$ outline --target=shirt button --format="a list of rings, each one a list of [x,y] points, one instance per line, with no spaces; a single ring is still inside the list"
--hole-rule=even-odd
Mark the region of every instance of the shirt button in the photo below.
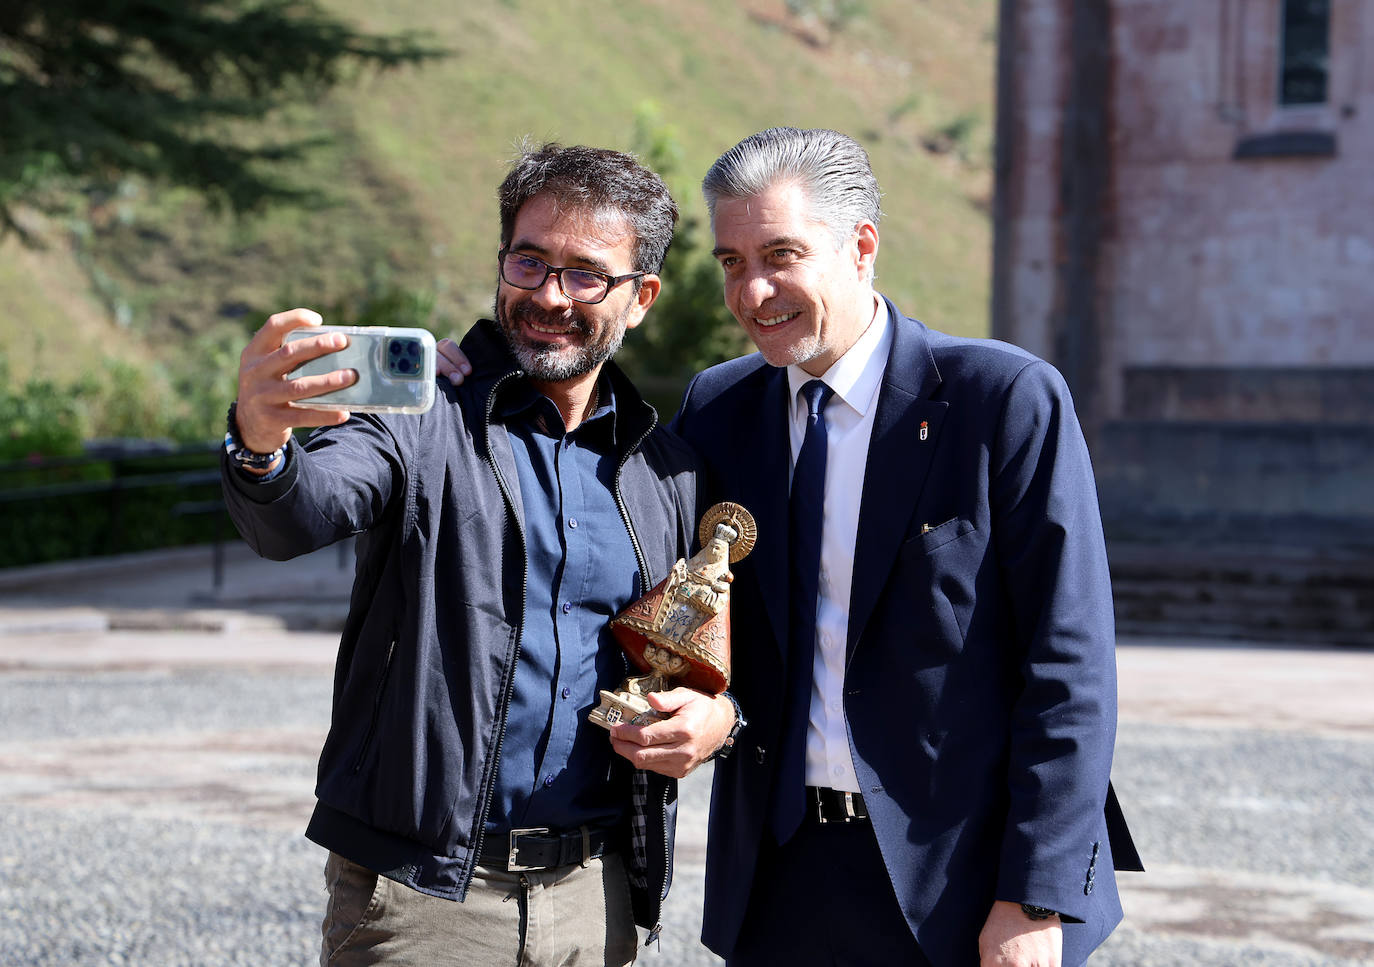
[[[840,777],[844,776],[845,772],[844,767],[836,765],[832,769],[832,774],[836,777]]]
[[[568,614],[572,609],[572,603],[565,601],[562,605],[561,609],[564,614]]]
[[[566,700],[570,695],[570,688],[564,687],[561,691],[561,697]]]
[[[569,518],[568,522],[568,526],[572,529],[576,529],[578,526],[578,522],[576,518]]]
[[[544,778],[544,787],[550,787],[554,782],[554,775],[549,775]]]
[[[837,713],[841,711],[841,703],[838,701],[832,701],[829,706],[830,711]]]

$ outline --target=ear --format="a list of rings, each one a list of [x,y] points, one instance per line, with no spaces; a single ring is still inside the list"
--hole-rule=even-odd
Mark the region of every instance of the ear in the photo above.
[[[661,278],[656,274],[650,274],[639,278],[639,286],[634,303],[626,320],[626,329],[634,329],[639,325],[658,296],[661,289]]]
[[[876,225],[870,221],[863,221],[856,227],[856,267],[859,272],[860,279],[869,279],[873,276],[879,245],[879,233]]]

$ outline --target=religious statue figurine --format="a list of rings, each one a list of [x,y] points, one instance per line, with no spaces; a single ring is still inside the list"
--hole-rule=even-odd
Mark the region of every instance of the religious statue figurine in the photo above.
[[[687,560],[678,559],[665,579],[611,620],[611,632],[634,666],[647,674],[628,677],[617,691],[601,690],[601,704],[589,714],[589,720],[608,729],[619,722],[642,725],[668,717],[649,706],[646,694],[685,685],[714,696],[727,688],[730,678],[729,587],[734,578],[728,566],[741,560],[754,548],[757,527],[751,514],[739,504],[725,502],[714,505],[703,516],[699,527],[700,551]]]

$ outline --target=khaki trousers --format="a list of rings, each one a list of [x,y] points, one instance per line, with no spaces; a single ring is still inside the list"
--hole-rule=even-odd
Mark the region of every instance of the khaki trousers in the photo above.
[[[577,864],[546,870],[511,873],[478,866],[465,901],[461,903],[417,892],[331,853],[324,868],[329,898],[323,925],[322,967],[475,965],[503,967],[618,967],[635,962],[639,936],[633,921],[628,882],[621,858],[617,853],[589,861],[585,868]]]

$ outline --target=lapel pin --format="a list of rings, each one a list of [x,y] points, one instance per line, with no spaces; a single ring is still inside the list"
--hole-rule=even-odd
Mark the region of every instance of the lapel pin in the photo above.
[[[924,442],[928,439],[929,431],[928,422],[923,420],[920,424],[919,437],[920,441]]]

